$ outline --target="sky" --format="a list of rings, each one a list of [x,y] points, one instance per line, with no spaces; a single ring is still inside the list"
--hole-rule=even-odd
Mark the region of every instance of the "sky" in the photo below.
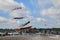
[[[60,28],[60,0],[0,0],[0,28],[5,28],[3,29],[7,28],[8,29],[9,28],[10,29],[14,28],[12,29],[22,27],[24,26],[20,26],[23,24],[29,21],[31,21],[31,24],[30,22],[27,26],[26,24],[27,27],[31,25],[34,27],[39,28]],[[23,19],[18,20],[12,19],[16,17],[24,17],[24,19]],[[23,9],[16,9],[20,7]],[[14,9],[15,9],[15,10],[14,11]]]

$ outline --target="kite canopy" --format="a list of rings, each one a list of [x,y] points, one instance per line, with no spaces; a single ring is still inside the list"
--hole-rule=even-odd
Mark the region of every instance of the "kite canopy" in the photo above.
[[[22,9],[22,7],[16,7],[18,8],[14,8],[13,10]]]
[[[32,28],[32,26],[29,27]]]
[[[14,17],[16,18],[12,18],[15,19],[23,19],[25,17]]]
[[[30,23],[30,21],[28,21],[28,22],[22,25],[23,26],[24,26]]]
[[[31,26],[28,27],[20,28],[17,29],[20,30],[29,29],[33,27]]]

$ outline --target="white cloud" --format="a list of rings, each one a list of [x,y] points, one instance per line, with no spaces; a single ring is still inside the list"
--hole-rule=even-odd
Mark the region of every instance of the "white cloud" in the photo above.
[[[42,15],[42,16],[54,19],[55,22],[52,22],[51,25],[49,24],[46,25],[50,25],[52,27],[58,28],[57,27],[59,28],[60,27],[59,23],[60,25],[60,1],[59,3],[60,0],[49,0],[54,6],[50,8],[46,9],[43,9],[41,13]]]
[[[55,7],[60,7],[60,0],[49,0],[47,1],[51,1]]]
[[[16,9],[18,10],[14,10],[14,11],[10,13],[10,16],[15,17],[22,17],[23,16],[24,17],[30,14],[30,11],[26,9]]]
[[[18,7],[24,7],[23,3],[18,3],[13,0],[0,0],[0,10],[5,11],[10,11],[15,8]]]
[[[40,23],[47,23],[47,21],[45,19],[41,18],[36,18],[36,21]]]
[[[43,8],[48,4],[51,2],[44,0],[38,0],[37,4],[38,4],[39,7]]]
[[[50,9],[46,9],[42,11],[42,16],[46,16],[52,18],[56,20],[60,20],[60,9],[52,8],[48,8]]]
[[[48,5],[50,5],[50,1],[48,0],[32,0],[30,1],[31,3],[32,4],[38,8],[44,8]]]
[[[22,19],[26,21],[27,20],[33,22],[44,24],[47,23],[46,19],[42,18],[38,17],[40,18],[35,18],[32,16],[27,16],[27,18]]]
[[[30,12],[21,1],[21,3],[19,3],[13,0],[0,0],[0,10],[4,11],[5,12],[9,12],[9,15],[13,17],[19,17],[28,15]],[[19,9],[13,10],[13,9],[21,7],[23,9]]]
[[[13,17],[19,17],[28,15],[30,12],[21,1],[21,3],[19,3],[13,0],[0,0],[0,10],[4,11],[5,12],[9,12],[9,15]],[[21,9],[19,9],[13,10],[13,9],[21,7]]]
[[[13,19],[8,19],[4,17],[0,16],[0,23],[17,23],[17,21]]]
[[[5,18],[0,16],[0,24],[2,22],[6,22],[8,20]]]
[[[48,3],[52,3],[54,6],[59,8],[60,6],[60,0],[37,0],[38,2],[37,1],[38,4],[37,5],[41,7],[42,5],[42,7],[48,4]]]
[[[48,23],[47,25],[51,25],[49,27],[51,26],[51,27],[60,27],[59,23],[60,24],[60,0],[35,0],[35,1],[34,0],[31,0],[31,3],[33,3],[35,6],[37,6],[37,8],[40,8],[41,10],[39,10],[39,13],[42,14],[42,17],[45,18],[47,17],[47,20],[49,17],[51,20],[54,19],[54,22],[51,22],[51,24]],[[51,3],[52,5],[46,9],[46,8],[43,7],[47,6],[47,4],[49,4],[48,7]],[[47,22],[50,21],[49,19]],[[35,1],[37,1],[35,2]],[[41,12],[41,11],[43,11]]]
[[[0,15],[0,28],[18,28],[21,24],[21,23],[13,19],[8,19],[4,17],[1,17]]]

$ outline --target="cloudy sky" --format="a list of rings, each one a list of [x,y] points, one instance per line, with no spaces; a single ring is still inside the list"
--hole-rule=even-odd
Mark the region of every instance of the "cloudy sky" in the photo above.
[[[0,0],[0,28],[14,28],[23,27],[21,25],[28,21],[31,21],[31,23],[26,26],[32,25],[33,27],[42,28],[60,28],[60,0]],[[12,19],[15,17],[26,17],[24,19],[18,20]],[[20,7],[23,9],[17,9],[15,8],[19,8]],[[14,10],[15,9],[17,10]]]

